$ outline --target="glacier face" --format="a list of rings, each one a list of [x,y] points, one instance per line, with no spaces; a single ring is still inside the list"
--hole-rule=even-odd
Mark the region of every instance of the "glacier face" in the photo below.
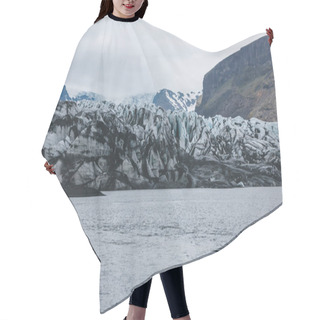
[[[183,109],[166,110],[152,103],[136,104],[117,104],[107,101],[98,101],[86,99],[74,101],[59,101],[42,149],[42,155],[52,164],[62,185],[68,196],[76,196],[97,195],[104,190],[142,189],[155,188],[197,188],[201,187],[218,188],[260,186],[281,186],[281,173],[279,139],[277,122],[267,122],[256,118],[244,119],[239,116],[232,118],[219,115],[207,118],[193,111],[189,112]]]

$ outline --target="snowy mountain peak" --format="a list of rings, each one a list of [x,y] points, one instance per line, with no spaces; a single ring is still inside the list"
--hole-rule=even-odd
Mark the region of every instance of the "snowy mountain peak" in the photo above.
[[[163,90],[158,91],[153,100],[154,104],[161,107],[165,110],[178,110],[191,111],[195,110],[197,104],[198,98],[202,95],[201,91],[196,92],[192,91],[187,93],[184,93],[180,91],[176,92],[176,93],[170,90],[166,89],[161,89]]]

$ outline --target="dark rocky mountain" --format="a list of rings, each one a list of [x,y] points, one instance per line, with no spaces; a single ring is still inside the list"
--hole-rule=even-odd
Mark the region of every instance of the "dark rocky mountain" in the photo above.
[[[194,110],[199,114],[209,117],[220,115],[224,117],[233,117],[240,116],[244,119],[249,119],[253,117],[266,121],[277,121],[276,102],[274,81],[271,56],[269,46],[267,35],[243,47],[239,50],[218,63],[217,65],[204,76],[203,85],[203,94],[201,104]]]
[[[66,86],[64,85],[60,96],[59,101],[71,101],[73,100],[69,95],[67,91]]]

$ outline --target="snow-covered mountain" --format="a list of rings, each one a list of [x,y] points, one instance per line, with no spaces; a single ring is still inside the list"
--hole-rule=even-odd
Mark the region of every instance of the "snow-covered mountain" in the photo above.
[[[170,90],[166,89],[161,89],[155,96],[153,100],[154,104],[166,110],[178,110],[191,111],[195,110],[198,100],[201,95],[201,90],[196,93],[193,90],[189,93],[184,93],[180,92],[180,91],[176,93]]]
[[[64,85],[59,100],[62,101],[70,101],[87,100],[98,101],[105,100],[105,98],[103,95],[92,92],[82,91],[78,92],[76,95],[72,96],[68,93],[66,86],[67,85]]]
[[[108,101],[113,103],[126,105],[127,104],[134,105],[134,104],[138,105],[153,104],[166,110],[175,110],[194,111],[202,94],[201,90],[197,92],[192,91],[187,93],[178,92],[176,93],[172,91],[167,89],[163,89],[155,93],[150,93],[142,94],[124,98],[120,100],[116,101],[110,101],[102,95],[92,92],[79,92],[74,96],[71,97],[65,85],[64,85],[59,101],[76,101],[80,100],[103,101]]]

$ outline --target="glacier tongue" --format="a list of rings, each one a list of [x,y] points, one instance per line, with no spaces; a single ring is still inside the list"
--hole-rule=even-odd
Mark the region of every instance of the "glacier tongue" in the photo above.
[[[54,117],[42,150],[43,155],[55,168],[59,179],[69,196],[98,194],[102,190],[153,188],[203,187],[275,186],[281,184],[281,173],[277,122],[267,122],[254,118],[246,120],[239,116],[234,118],[217,116],[205,118],[194,111],[189,112],[181,109],[167,110],[153,104],[116,104],[105,101],[80,100],[78,101],[59,101]]]

